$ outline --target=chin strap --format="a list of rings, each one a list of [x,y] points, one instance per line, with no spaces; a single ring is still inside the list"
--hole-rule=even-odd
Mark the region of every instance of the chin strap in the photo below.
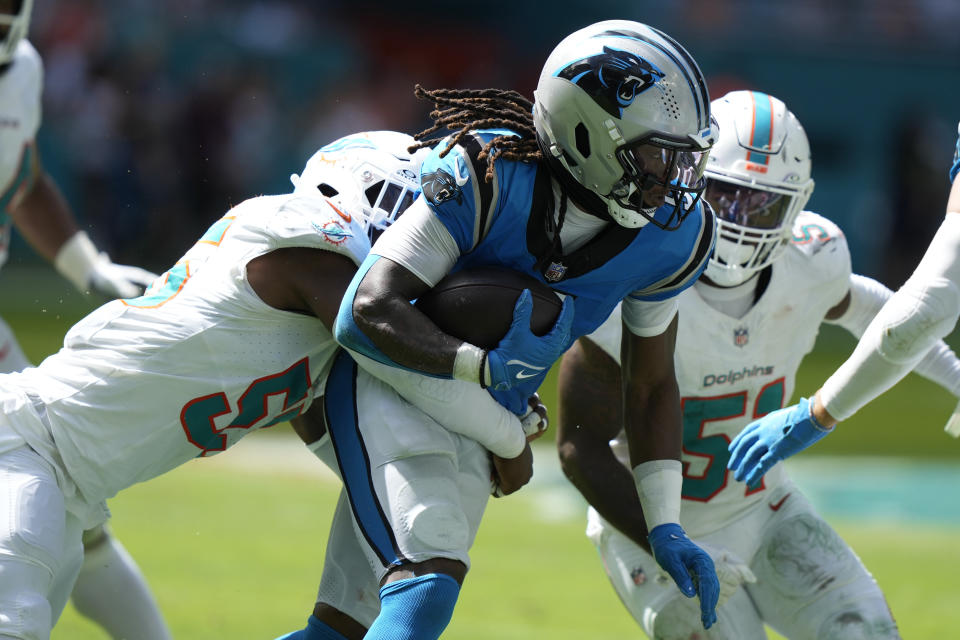
[[[537,141],[544,159],[552,174],[560,185],[561,193],[568,194],[581,210],[605,221],[614,222],[613,218],[609,215],[607,206],[604,199],[578,182],[572,175],[552,153],[544,140],[538,134]]]

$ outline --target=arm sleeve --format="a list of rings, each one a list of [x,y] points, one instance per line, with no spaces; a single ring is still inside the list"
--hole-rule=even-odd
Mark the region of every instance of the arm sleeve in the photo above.
[[[635,335],[642,337],[650,337],[662,334],[669,326],[678,310],[678,301],[676,297],[660,301],[644,301],[628,297],[622,302],[622,314],[623,324]]]
[[[524,450],[526,439],[518,417],[496,402],[485,389],[476,384],[458,380],[443,380],[383,365],[362,355],[351,353],[358,365],[393,388],[406,400],[449,430],[474,440],[496,455],[505,459],[515,458]]]
[[[960,224],[960,215],[948,213],[915,271],[907,281],[886,303],[868,327],[850,358],[825,382],[819,393],[822,406],[837,420],[844,420],[892,386],[912,370],[933,346],[953,328],[960,313]]]
[[[383,234],[374,246],[372,253],[385,257],[403,266],[429,285],[434,286],[450,271],[460,255],[460,250],[456,242],[447,229],[434,214],[422,196]]]
[[[853,273],[850,279],[850,303],[845,313],[840,318],[825,321],[842,327],[859,339],[863,336],[870,323],[893,293],[890,289],[876,280]],[[954,395],[960,397],[960,361],[954,352],[943,340],[938,340],[916,366],[914,372],[936,383]]]

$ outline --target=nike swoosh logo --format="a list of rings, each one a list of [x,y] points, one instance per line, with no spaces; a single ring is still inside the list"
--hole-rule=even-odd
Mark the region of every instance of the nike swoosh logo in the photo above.
[[[788,493],[776,503],[772,503],[768,504],[770,509],[775,512],[779,510],[785,502],[790,496],[792,494]]]
[[[516,378],[521,380],[530,378],[535,377],[540,374],[539,372],[529,373],[524,369],[516,374]]]

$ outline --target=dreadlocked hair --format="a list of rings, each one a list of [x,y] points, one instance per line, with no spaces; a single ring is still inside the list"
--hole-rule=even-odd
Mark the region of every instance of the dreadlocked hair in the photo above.
[[[494,162],[501,156],[508,160],[534,162],[540,161],[543,157],[538,144],[532,114],[533,103],[517,91],[496,89],[466,90],[446,89],[426,90],[417,83],[414,92],[418,99],[433,101],[435,108],[429,115],[434,121],[433,126],[413,136],[419,142],[408,149],[411,153],[421,148],[428,147],[444,139],[444,135],[430,136],[444,129],[456,132],[440,154],[441,159],[473,129],[508,128],[520,135],[500,135],[487,142],[478,156],[479,160],[487,159],[486,182],[494,178]]]

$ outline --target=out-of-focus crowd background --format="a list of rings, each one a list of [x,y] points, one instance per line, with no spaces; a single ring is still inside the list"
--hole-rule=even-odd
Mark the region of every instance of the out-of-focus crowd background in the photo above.
[[[357,130],[388,128],[414,133],[426,125],[429,106],[414,99],[412,87],[510,87],[532,96],[539,70],[551,48],[567,33],[598,20],[617,17],[642,21],[668,32],[687,47],[706,74],[712,98],[734,89],[755,88],[782,98],[806,127],[811,142],[816,190],[808,207],[841,223],[852,246],[855,269],[896,286],[908,275],[942,217],[948,189],[946,174],[960,116],[960,2],[953,0],[493,0],[478,2],[321,0],[36,0],[29,37],[45,62],[44,118],[40,136],[41,156],[93,237],[116,261],[164,271],[208,225],[232,205],[259,193],[282,193],[316,147]],[[38,260],[21,242],[11,262]]]

